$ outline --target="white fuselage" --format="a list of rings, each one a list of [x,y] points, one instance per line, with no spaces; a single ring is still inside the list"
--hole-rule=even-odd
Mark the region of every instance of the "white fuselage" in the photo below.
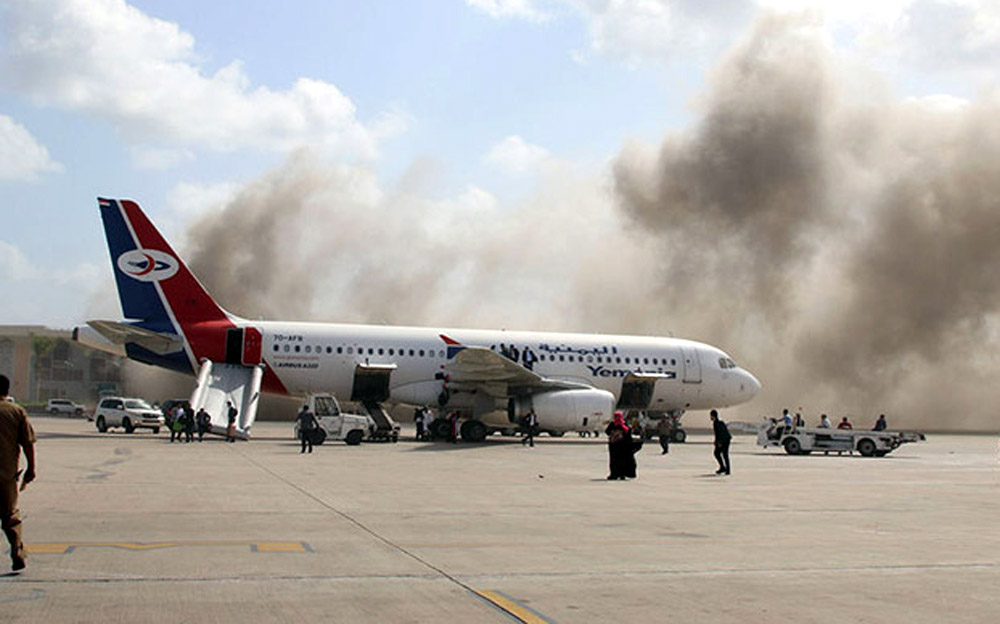
[[[262,334],[262,356],[291,395],[329,391],[347,400],[350,396],[356,368],[360,365],[395,366],[391,376],[389,402],[416,405],[435,405],[445,380],[437,379],[447,373],[448,349],[442,334],[464,345],[489,348],[500,352],[500,344],[517,347],[523,354],[527,346],[537,358],[532,371],[544,377],[583,384],[608,391],[619,397],[624,378],[630,374],[659,376],[648,409],[659,412],[722,408],[749,401],[761,387],[752,374],[735,365],[723,351],[701,342],[670,338],[586,334],[303,323],[259,322],[245,325],[257,328]],[[473,408],[473,395],[463,397],[460,393],[453,396],[449,407]]]

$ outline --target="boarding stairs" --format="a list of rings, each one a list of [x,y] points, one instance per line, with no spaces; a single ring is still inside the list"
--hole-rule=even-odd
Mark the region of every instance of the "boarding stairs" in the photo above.
[[[211,417],[210,433],[226,436],[228,427],[228,411],[227,402],[232,402],[238,411],[235,425],[235,437],[244,440],[249,439],[258,409],[263,371],[262,366],[249,366],[216,362],[205,359],[202,363],[197,379],[197,383],[190,400],[191,407],[196,412],[203,407]]]

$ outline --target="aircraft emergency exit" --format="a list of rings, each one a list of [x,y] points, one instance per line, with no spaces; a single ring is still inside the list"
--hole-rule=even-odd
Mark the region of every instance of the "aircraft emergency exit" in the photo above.
[[[461,436],[468,441],[482,441],[492,430],[512,428],[531,409],[537,416],[539,429],[556,433],[600,429],[615,409],[641,410],[653,416],[679,417],[684,411],[727,407],[750,401],[762,388],[756,378],[721,350],[708,344],[675,338],[520,331],[383,326],[246,320],[229,313],[217,304],[134,201],[98,199],[124,317],[123,321],[93,320],[73,333],[80,342],[142,362],[198,376],[191,404],[205,407],[213,417],[213,432],[226,430],[227,401],[238,408],[237,435],[248,437],[254,421],[259,392],[296,396],[325,391],[384,415],[381,404],[427,405],[462,413]]]

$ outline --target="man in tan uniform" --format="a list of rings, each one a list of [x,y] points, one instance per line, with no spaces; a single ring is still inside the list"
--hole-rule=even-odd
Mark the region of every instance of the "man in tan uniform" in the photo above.
[[[11,547],[12,568],[15,572],[24,568],[26,555],[21,537],[21,521],[17,507],[19,466],[20,453],[23,448],[27,463],[20,487],[22,491],[35,477],[35,455],[34,450],[35,434],[24,408],[8,400],[10,381],[6,376],[0,374],[0,525]]]

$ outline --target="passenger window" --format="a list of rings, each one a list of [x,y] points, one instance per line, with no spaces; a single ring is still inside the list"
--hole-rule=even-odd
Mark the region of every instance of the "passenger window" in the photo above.
[[[419,350],[419,355],[420,357],[424,357],[425,353],[426,352],[422,349]]]
[[[301,352],[301,346],[299,345],[295,345],[294,347],[294,351],[297,353]]]
[[[308,345],[305,348],[305,352],[307,353],[311,353],[312,349],[312,347]]]
[[[646,365],[650,364],[649,363],[649,359],[647,358],[643,358],[643,363]]]
[[[444,350],[440,350],[439,352],[439,356],[440,358],[444,358],[445,356],[445,352]]]
[[[409,349],[408,353],[409,355],[409,356],[413,357],[415,352],[414,351],[413,349]]]
[[[274,346],[273,344],[273,350],[274,352],[278,352],[280,349],[279,345],[275,344]]]
[[[564,361],[564,357],[566,356],[560,355],[559,356],[559,361],[562,362]]]
[[[379,347],[377,351],[380,356],[384,354],[384,349]]]
[[[370,355],[374,355],[374,348],[369,347],[368,350],[368,354]]]

